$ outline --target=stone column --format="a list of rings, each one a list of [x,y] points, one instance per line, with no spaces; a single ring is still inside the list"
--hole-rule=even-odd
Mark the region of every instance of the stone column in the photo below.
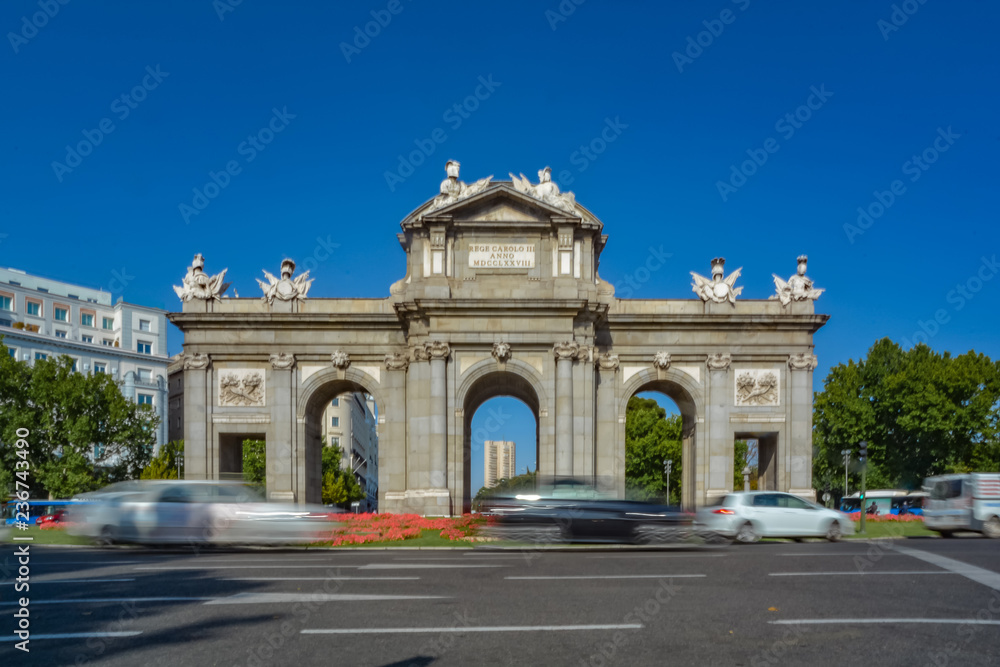
[[[728,473],[732,468],[734,442],[732,429],[729,423],[729,408],[733,401],[729,376],[731,364],[731,355],[727,353],[716,353],[708,356],[706,363],[708,372],[707,391],[708,398],[706,420],[708,427],[706,447],[702,450],[707,453],[707,474],[703,480],[705,490],[699,489],[698,505],[705,504],[729,492],[732,485],[732,476]]]
[[[214,403],[209,372],[210,359],[207,354],[188,353],[183,356],[184,381],[184,470],[186,479],[212,479],[218,469],[217,460],[213,461],[211,457],[212,451],[209,440],[211,436],[210,422],[211,414],[211,407]]]
[[[556,475],[564,476],[573,476],[574,466],[573,455],[574,441],[573,418],[573,362],[579,351],[579,345],[575,342],[570,341],[556,344],[553,349],[556,362]]]
[[[609,353],[605,353],[595,357],[596,377],[596,429],[595,436],[596,466],[595,473],[598,478],[615,480],[617,497],[624,498],[624,485],[625,451],[617,446],[618,408],[617,376],[620,365],[619,356]]]
[[[817,357],[812,354],[803,353],[791,355],[788,361],[790,389],[788,393],[790,405],[790,427],[785,430],[787,442],[778,444],[789,449],[787,479],[788,491],[801,496],[812,496],[814,492],[812,485],[812,391],[813,371],[817,366]]]
[[[307,491],[322,487],[320,466],[309,466],[302,451],[297,451],[291,446],[295,440],[296,416],[292,395],[295,355],[284,353],[270,354],[269,360],[271,368],[268,377],[266,402],[272,419],[265,443],[266,479],[267,496],[269,500],[285,502],[307,502]],[[299,447],[305,447],[305,443],[297,443]]]
[[[446,488],[447,458],[447,417],[446,362],[450,352],[449,344],[441,341],[432,341],[424,345],[430,361],[431,371],[430,394],[430,485],[432,489]]]

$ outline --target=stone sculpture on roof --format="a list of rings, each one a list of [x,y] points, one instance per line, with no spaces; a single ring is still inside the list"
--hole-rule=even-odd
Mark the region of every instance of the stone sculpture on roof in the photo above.
[[[793,301],[816,300],[825,289],[814,289],[812,280],[805,275],[808,259],[806,255],[802,255],[797,258],[798,263],[797,273],[789,278],[787,282],[775,274],[773,276],[776,288],[776,294],[771,296],[770,299],[779,299],[784,307]]]
[[[710,280],[694,272],[690,272],[695,281],[692,285],[693,291],[704,301],[712,301],[716,303],[723,303],[727,301],[735,305],[735,299],[742,292],[743,287],[734,287],[735,282],[741,274],[742,266],[724,279],[725,258],[714,258],[712,262],[712,279]]]
[[[440,184],[440,194],[433,200],[431,204],[424,212],[424,215],[443,208],[472,196],[482,191],[489,185],[493,176],[486,177],[471,184],[467,184],[459,180],[460,162],[450,159],[446,164],[446,170],[447,178]]]
[[[262,299],[270,305],[277,299],[281,301],[291,301],[297,299],[304,300],[314,279],[308,279],[309,270],[294,279],[291,278],[296,266],[294,261],[286,258],[281,265],[281,277],[280,280],[266,270],[262,270],[269,283],[256,279],[264,294]]]
[[[174,291],[181,300],[185,302],[195,299],[221,301],[221,296],[232,283],[223,283],[227,269],[212,277],[203,271],[205,259],[200,253],[195,255],[192,263],[182,281],[182,286],[173,286]]]
[[[511,173],[509,174],[516,190],[575,216],[580,216],[576,208],[575,195],[571,192],[561,193],[557,185],[551,181],[551,167],[546,167],[538,172],[540,184],[533,185],[523,173],[518,177]]]

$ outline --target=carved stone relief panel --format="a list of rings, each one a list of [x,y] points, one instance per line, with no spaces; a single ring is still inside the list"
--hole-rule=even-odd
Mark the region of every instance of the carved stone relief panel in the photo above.
[[[744,369],[736,372],[735,395],[735,406],[776,406],[780,404],[779,371],[768,369]]]
[[[220,407],[265,407],[265,375],[263,369],[227,369],[219,372],[219,381],[218,403]]]

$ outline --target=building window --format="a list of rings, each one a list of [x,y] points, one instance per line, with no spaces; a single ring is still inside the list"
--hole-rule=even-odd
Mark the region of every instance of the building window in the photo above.
[[[54,317],[56,321],[67,322],[69,321],[69,314],[68,309],[59,307],[55,307],[54,312]]]
[[[151,343],[146,341],[141,341],[137,341],[137,349],[138,353],[147,354],[151,354]]]
[[[340,438],[338,437],[332,437],[331,436],[330,441],[331,446],[339,447],[340,443]]]
[[[102,320],[102,328],[106,330],[113,330],[114,326],[114,322],[113,318],[103,317]]]
[[[151,331],[150,326],[150,320],[145,320],[139,319],[139,330],[148,332]]]
[[[41,317],[41,303],[36,301],[30,301],[26,300],[26,314],[37,317]]]
[[[78,369],[78,360],[74,359],[73,358],[72,371],[77,373]]]
[[[102,339],[102,345],[107,346],[113,346],[113,341],[110,339]]]
[[[107,367],[105,363],[94,362],[94,373],[98,373],[105,374],[107,373]]]
[[[40,352],[36,352],[35,355],[35,360],[46,360],[48,356],[44,353]]]
[[[11,296],[0,295],[0,310],[12,311],[13,309],[12,303],[13,303]]]
[[[86,335],[82,335],[81,338],[82,342],[87,343],[93,343],[93,336]]]
[[[15,359],[17,358],[17,352],[16,348],[8,348],[9,352],[9,356]]]
[[[89,313],[81,313],[80,322],[82,326],[90,327],[94,327],[94,315]]]
[[[93,447],[93,455],[95,461],[101,460],[105,455],[105,447],[101,444],[95,444]]]
[[[339,396],[338,398],[334,398],[331,402],[331,406],[333,407],[337,407],[340,405],[340,401]]]
[[[63,339],[67,338],[67,332],[65,331],[56,330],[54,333],[56,338],[63,338]]]
[[[140,368],[136,370],[136,376],[139,381],[144,382],[151,382],[151,369],[146,369]]]
[[[43,287],[39,287],[38,286],[37,291],[41,292],[48,293],[49,289]]]
[[[152,406],[153,402],[153,396],[148,394],[138,394],[137,401],[138,405],[147,405]]]
[[[339,427],[340,423],[340,418],[336,416],[335,416],[331,418],[331,427],[335,427],[333,428]]]

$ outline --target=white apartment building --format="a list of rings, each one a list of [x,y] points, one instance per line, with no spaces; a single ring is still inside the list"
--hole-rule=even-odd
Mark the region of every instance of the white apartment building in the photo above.
[[[31,275],[16,269],[0,268],[0,334],[12,357],[29,364],[38,360],[67,355],[73,358],[77,372],[109,374],[119,382],[123,395],[141,404],[148,404],[161,419],[156,436],[156,449],[167,441],[167,328],[166,311],[124,302],[120,297],[114,305],[109,292]]]
[[[484,486],[488,488],[494,487],[500,479],[515,477],[516,464],[515,459],[516,448],[514,441],[496,441],[488,440],[483,443],[485,447],[484,464]]]
[[[324,412],[323,421],[323,441],[325,445],[338,444],[344,453],[342,469],[351,470],[359,484],[366,491],[366,499],[360,502],[360,512],[376,512],[378,507],[378,455],[377,408],[372,396],[359,392],[344,394],[332,400]]]

